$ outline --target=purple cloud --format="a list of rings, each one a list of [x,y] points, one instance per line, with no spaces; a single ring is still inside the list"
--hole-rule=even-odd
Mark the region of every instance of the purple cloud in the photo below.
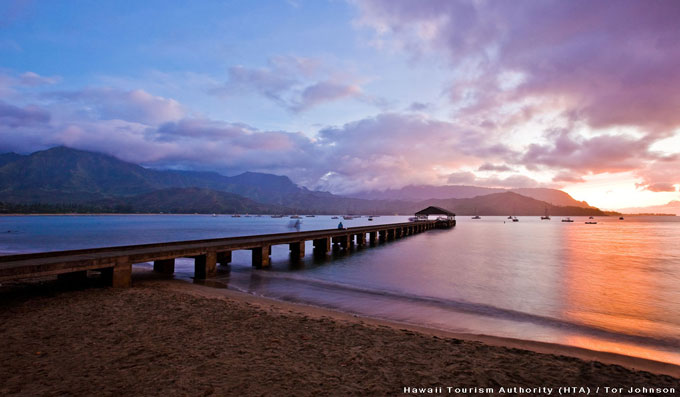
[[[228,96],[251,92],[254,92],[267,98],[288,110],[295,113],[305,111],[321,104],[353,97],[365,100],[370,103],[370,98],[364,98],[359,85],[353,81],[346,82],[340,80],[322,67],[319,61],[309,58],[287,57],[276,57],[269,60],[267,67],[259,68],[250,68],[243,66],[234,66],[229,69],[229,80],[224,84],[209,90],[211,94]]]
[[[6,127],[15,128],[46,123],[50,121],[50,113],[38,107],[34,106],[19,107],[0,101],[0,127]]]
[[[431,107],[431,104],[424,103],[420,102],[414,102],[409,105],[408,110],[414,112],[419,112],[427,110]]]
[[[447,182],[450,184],[458,184],[502,188],[527,188],[540,186],[540,184],[535,180],[524,175],[512,175],[504,178],[495,176],[484,178],[477,177],[473,172],[457,172],[449,175]]]
[[[661,158],[660,154],[651,152],[649,148],[652,141],[648,139],[642,140],[626,135],[601,135],[590,138],[584,138],[577,136],[565,130],[561,130],[549,134],[550,144],[530,144],[527,150],[520,160],[521,163],[527,165],[541,165],[556,168],[568,169],[582,173],[592,173],[621,172],[635,170],[643,166],[647,161]]]
[[[641,186],[651,190],[667,190],[680,182],[677,171],[680,166],[650,149],[655,142],[677,134],[680,123],[680,44],[680,7],[674,2],[645,2],[626,0],[616,2],[566,1],[551,0],[538,2],[434,1],[411,1],[368,0],[356,3],[361,12],[360,23],[373,28],[382,42],[389,42],[417,56],[429,51],[444,54],[456,77],[448,91],[458,121],[471,124],[484,120],[485,128],[496,133],[495,140],[503,139],[506,131],[522,129],[530,122],[538,120],[547,125],[564,125],[573,132],[547,135],[546,142],[531,143],[518,154],[506,153],[503,158],[532,170],[555,170],[554,182],[579,183],[583,174],[630,171],[642,180]],[[584,131],[588,134],[581,137],[576,131]]]
[[[223,86],[213,89],[211,93],[229,95],[245,91],[253,90],[258,93],[283,106],[287,107],[288,103],[286,97],[287,93],[299,84],[298,80],[292,75],[268,68],[247,68],[243,66],[234,66],[229,69],[229,81]]]
[[[457,172],[449,174],[447,178],[447,184],[464,185],[470,185],[474,184],[477,179],[474,173],[470,172],[466,172]]]
[[[300,95],[300,102],[292,107],[296,111],[302,111],[326,102],[329,102],[349,97],[353,97],[361,95],[361,88],[357,85],[340,84],[329,81],[325,81],[316,83],[305,88]]]
[[[471,129],[449,122],[431,119],[423,115],[413,114],[384,113],[375,117],[363,119],[337,127],[323,129],[319,132],[317,143],[322,151],[325,166],[330,174],[319,182],[318,187],[334,191],[349,192],[364,189],[380,189],[403,186],[407,184],[421,184],[425,183],[440,184],[446,182],[451,170],[462,168],[471,163],[479,163],[481,158],[496,159],[513,152],[505,146],[489,141],[484,131]]]
[[[117,119],[126,121],[152,125],[168,121],[180,120],[186,114],[184,109],[176,100],[152,95],[143,90],[136,90],[126,91],[107,88],[88,88],[77,91],[68,91],[46,93],[45,98],[56,100],[67,105],[73,105],[78,113],[87,113],[88,117],[100,120],[113,120]]]
[[[680,86],[680,45],[677,39],[680,35],[680,8],[673,2],[644,2],[629,0],[615,2],[568,1],[514,2],[443,1],[409,1],[370,0],[358,3],[362,13],[362,23],[373,27],[384,36],[388,34],[408,50],[426,47],[446,52],[454,68],[470,67],[475,73],[459,79],[456,97],[472,95],[484,110],[500,106],[508,99],[519,101],[529,98],[560,98],[564,111],[596,128],[620,125],[630,125],[661,131],[680,125],[680,92],[674,88]]]
[[[511,170],[513,169],[506,165],[496,165],[489,163],[483,163],[478,169],[478,171],[495,171],[500,172],[513,171]]]

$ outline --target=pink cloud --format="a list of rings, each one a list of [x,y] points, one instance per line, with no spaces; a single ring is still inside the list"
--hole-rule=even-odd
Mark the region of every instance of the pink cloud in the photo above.
[[[677,191],[676,187],[673,184],[669,183],[654,183],[656,184],[647,185],[646,184],[645,189],[653,192],[673,192]]]
[[[641,183],[637,184],[637,187],[647,190],[658,192],[663,191],[675,191],[674,185],[680,185],[680,158],[671,156],[662,158],[648,164],[644,167],[636,171],[636,175],[642,179]]]
[[[677,39],[680,35],[680,8],[673,2],[620,1],[615,3],[583,1],[499,2],[453,1],[409,1],[370,0],[358,3],[362,13],[362,21],[382,32],[389,31],[395,39],[408,43],[407,48],[427,46],[447,53],[453,66],[458,67],[468,61],[476,65],[477,77],[469,77],[482,96],[492,97],[501,90],[497,83],[499,76],[509,71],[521,74],[524,78],[510,92],[517,98],[533,96],[560,96],[568,99],[570,111],[593,126],[631,125],[662,129],[680,125],[680,92],[674,88],[680,85],[680,44]],[[414,27],[429,28],[430,35],[415,34]]]
[[[585,182],[585,179],[580,175],[575,173],[569,172],[559,172],[552,178],[553,182],[558,182],[577,183],[581,183]]]

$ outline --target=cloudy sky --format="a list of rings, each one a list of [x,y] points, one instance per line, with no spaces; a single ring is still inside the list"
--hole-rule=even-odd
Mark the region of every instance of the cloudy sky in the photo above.
[[[504,187],[560,187],[577,198],[607,209],[659,204],[680,198],[680,1],[547,1],[420,0],[142,1],[3,1],[0,5],[0,152],[28,153],[58,145],[103,152],[150,167],[213,170],[229,175],[249,170],[289,175],[298,184],[339,193],[400,187],[409,184],[458,184]]]

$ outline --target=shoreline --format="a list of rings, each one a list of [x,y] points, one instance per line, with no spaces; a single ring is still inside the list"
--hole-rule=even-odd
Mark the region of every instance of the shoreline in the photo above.
[[[458,339],[466,341],[479,342],[492,346],[522,349],[543,354],[563,355],[587,361],[597,361],[607,364],[618,365],[635,370],[641,370],[662,375],[667,375],[680,378],[680,365],[638,357],[560,344],[481,334],[461,333],[379,318],[365,316],[305,303],[295,303],[268,297],[255,295],[227,288],[217,288],[189,282],[185,280],[173,279],[167,287],[208,298],[227,298],[240,300],[265,307],[274,307],[280,310],[295,310],[305,315],[317,317],[330,317],[338,320],[377,326],[385,326],[398,330],[407,330],[441,338]]]
[[[680,367],[648,360],[554,345],[478,335],[459,334],[360,316],[308,305],[279,301],[232,290],[215,289],[181,280],[156,277],[152,272],[136,272],[134,287],[127,289],[95,288],[73,289],[55,281],[0,290],[0,356],[5,368],[0,374],[0,394],[5,395],[303,395],[395,395],[404,393],[404,387],[464,386],[499,387],[560,387],[569,385],[678,388]]]

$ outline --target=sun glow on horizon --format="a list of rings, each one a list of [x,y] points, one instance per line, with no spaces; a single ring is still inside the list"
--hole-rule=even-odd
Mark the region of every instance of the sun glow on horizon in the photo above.
[[[653,206],[666,204],[670,201],[680,199],[680,192],[653,192],[635,186],[641,182],[632,172],[625,172],[612,174],[607,173],[596,175],[583,176],[587,182],[569,185],[561,189],[569,194],[577,200],[586,201],[591,205],[604,210],[615,210],[624,208]]]

